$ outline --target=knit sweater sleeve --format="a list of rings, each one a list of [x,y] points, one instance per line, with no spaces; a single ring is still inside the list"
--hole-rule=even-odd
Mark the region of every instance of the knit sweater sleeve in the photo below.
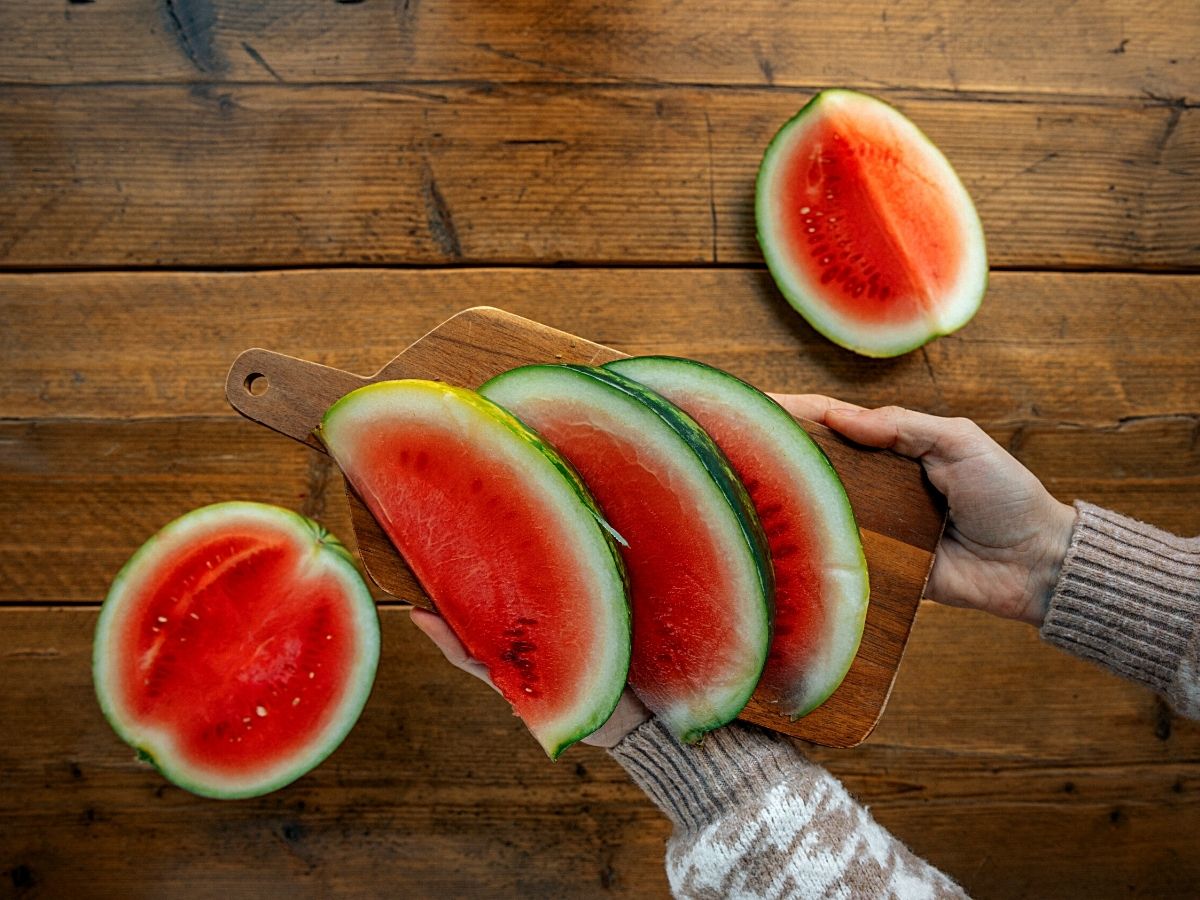
[[[1104,666],[1163,695],[1181,715],[1200,719],[1200,539],[1185,539],[1093,505],[1077,501],[1077,516],[1068,551],[1054,589],[1041,633],[1048,642]]]
[[[674,896],[684,898],[892,898],[961,898],[966,896],[953,881],[915,855],[874,821],[866,809],[851,798],[839,782],[825,770],[805,759],[790,743],[766,732],[736,724],[707,735],[699,746],[681,745],[653,718],[626,737],[610,753],[674,823],[674,832],[667,845],[666,868]]]

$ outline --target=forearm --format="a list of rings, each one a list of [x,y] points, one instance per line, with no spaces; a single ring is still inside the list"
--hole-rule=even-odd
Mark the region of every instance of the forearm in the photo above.
[[[1200,539],[1183,539],[1148,525],[1086,503],[1076,503],[1078,517],[1040,634],[1049,642],[1147,686],[1166,697],[1180,714],[1200,719]]]
[[[916,856],[874,821],[867,810],[851,798],[834,777],[799,754],[790,743],[756,729],[733,725],[708,735],[700,746],[682,746],[652,720],[629,735],[611,753],[676,825],[667,849],[667,872],[675,896],[823,897],[842,892],[855,897],[964,897],[963,891],[948,878]]]

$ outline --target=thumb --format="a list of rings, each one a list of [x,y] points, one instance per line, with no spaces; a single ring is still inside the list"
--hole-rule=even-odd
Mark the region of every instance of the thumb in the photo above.
[[[869,410],[833,408],[825,414],[825,424],[849,439],[868,446],[889,449],[907,457],[920,458],[929,455],[952,457],[959,455],[968,437],[968,429],[975,426],[965,420],[943,418],[894,406]]]
[[[410,612],[410,617],[413,624],[435,644],[451,664],[481,680],[495,688],[487,669],[483,664],[472,658],[445,620],[434,613],[414,606]]]

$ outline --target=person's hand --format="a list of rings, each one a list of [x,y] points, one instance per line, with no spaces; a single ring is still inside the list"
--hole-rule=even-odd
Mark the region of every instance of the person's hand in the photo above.
[[[872,447],[886,448],[921,461],[932,484],[948,498],[949,520],[937,552],[926,592],[931,599],[950,605],[974,608],[1040,626],[1068,546],[1075,515],[1073,508],[1055,500],[1037,478],[970,420],[941,418],[893,406],[870,410],[819,395],[772,395],[793,414],[824,424],[855,442]]]
[[[414,607],[410,614],[414,625],[434,642],[448,661],[456,667],[474,676],[495,689],[485,666],[470,656],[444,619],[432,612]],[[649,719],[650,714],[630,689],[626,688],[615,710],[606,723],[582,742],[586,744],[607,748],[615,747],[627,734]]]

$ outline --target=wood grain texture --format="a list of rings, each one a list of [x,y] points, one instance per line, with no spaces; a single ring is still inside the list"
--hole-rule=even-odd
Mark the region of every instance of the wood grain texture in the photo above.
[[[771,391],[823,393],[871,406],[897,403],[943,415],[962,415],[1006,429],[1121,427],[1147,417],[1187,417],[1200,414],[1200,368],[1193,364],[1200,323],[1200,277],[993,272],[987,297],[975,319],[961,331],[896,360],[870,360],[841,349],[820,337],[781,299],[766,272],[752,270],[398,270],[333,271],[308,271],[235,274],[177,273],[107,273],[0,275],[0,416],[11,418],[142,418],[231,415],[222,390],[230,361],[247,346],[264,346],[346,371],[369,373],[460,308],[488,303],[631,354],[664,353],[701,359]]]
[[[885,452],[860,449],[817,423],[802,422],[842,479],[860,529],[870,577],[871,594],[860,648],[841,684],[819,708],[795,722],[769,704],[753,697],[739,717],[780,732],[828,746],[853,747],[867,738],[884,710],[945,522],[945,505],[916,462]],[[347,392],[369,383],[408,378],[434,379],[470,389],[515,366],[537,363],[601,364],[624,356],[620,352],[491,307],[462,310],[427,333],[366,379],[259,349],[246,350],[234,361],[225,384],[230,405],[246,416],[307,445],[316,442],[312,434],[325,410]],[[359,560],[376,585],[397,598],[432,609],[433,604],[365,504],[348,484],[347,489]],[[261,391],[251,390],[254,382],[267,384]]]
[[[194,85],[185,86],[0,87],[0,133],[6,135],[0,177],[0,266],[284,266],[387,263],[519,262],[760,263],[753,222],[754,180],[763,149],[776,131],[811,95],[795,91],[657,86],[445,85],[419,90],[388,86]],[[1192,269],[1200,265],[1200,110],[1150,100],[1117,106],[1018,99],[987,103],[899,94],[891,98],[943,149],[975,199],[986,231],[993,266]]]
[[[90,679],[90,650],[96,610],[0,609],[0,668],[8,727],[23,740],[0,742],[0,875],[19,875],[42,896],[220,895],[277,896],[377,896],[382,884],[391,896],[667,896],[660,854],[670,826],[602,752],[579,746],[556,764],[548,763],[500,698],[448,665],[396,608],[382,609],[384,654],[376,687],[359,724],[340,749],[316,771],[274,795],[235,803],[206,801],[169,786],[112,734],[95,704]],[[1029,627],[924,604],[889,710],[871,742],[850,751],[808,750],[864,800],[884,825],[963,883],[974,897],[1126,896],[1185,897],[1200,875],[1192,825],[1200,811],[1200,726],[1167,716],[1151,695],[1041,644]]]
[[[980,5],[970,0],[937,0],[914,6],[855,0],[835,5],[748,0],[732,8],[718,0],[646,0],[633,5],[551,0],[504,5],[472,2],[335,4],[318,0],[292,0],[285,14],[271,5],[123,0],[58,7],[34,0],[11,0],[0,7],[0,81],[58,83],[133,81],[327,82],[332,81],[571,81],[695,82],[779,86],[903,85],[935,90],[1050,92],[1122,97],[1191,96],[1200,80],[1200,64],[1195,37],[1200,31],[1200,11],[1186,0],[1147,2],[1133,14],[1123,0],[1100,0],[1053,9],[1025,0]]]
[[[70,420],[0,423],[0,518],[7,526],[0,534],[0,603],[98,603],[119,567],[150,534],[194,507],[230,498],[277,503],[313,516],[353,548],[353,530],[340,479],[328,458],[237,417],[196,419]],[[1064,501],[1085,498],[1184,534],[1200,534],[1200,444],[1194,419],[1163,417],[1131,422],[1117,427],[1043,423],[1026,426],[1020,439],[1009,425],[990,429]]]

